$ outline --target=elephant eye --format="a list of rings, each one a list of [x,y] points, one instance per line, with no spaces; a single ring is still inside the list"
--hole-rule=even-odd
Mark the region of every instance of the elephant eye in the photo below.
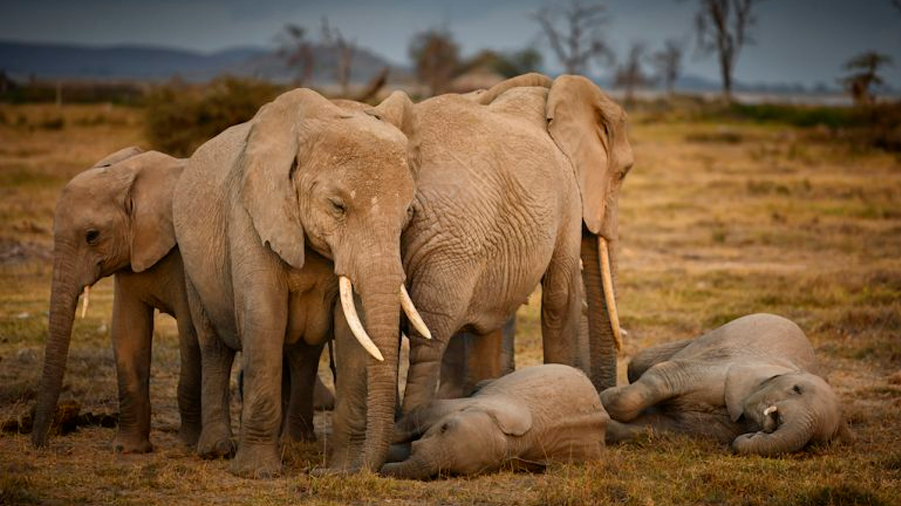
[[[100,231],[93,229],[89,229],[85,234],[85,239],[86,243],[90,245],[94,245],[98,241],[100,236]]]
[[[792,388],[792,392],[796,394],[801,394],[802,392],[802,390],[800,386],[798,385],[794,385]]]
[[[340,199],[336,198],[330,198],[329,201],[331,205],[333,211],[336,215],[343,216],[346,212],[346,206],[344,202]]]

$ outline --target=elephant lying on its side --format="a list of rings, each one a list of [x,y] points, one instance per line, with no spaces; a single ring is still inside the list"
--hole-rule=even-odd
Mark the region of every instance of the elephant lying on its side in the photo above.
[[[830,386],[814,373],[816,362],[810,343],[797,325],[785,318],[768,314],[754,314],[737,319],[696,339],[670,342],[644,350],[633,359],[628,370],[630,385],[608,389],[601,393],[602,402],[612,418],[607,435],[607,442],[626,440],[639,434],[646,428],[708,436],[730,443],[736,453],[768,456],[799,450],[811,443],[821,443],[850,436],[842,420],[840,402]]]
[[[403,461],[386,464],[381,471],[383,475],[424,480],[440,473],[468,475],[490,472],[508,464],[540,467],[552,462],[597,459],[603,450],[606,426],[609,419],[589,378],[577,369],[562,364],[547,364],[527,368],[489,382],[469,398],[449,400],[436,400],[413,411],[398,423],[395,432],[395,442],[404,443],[414,440],[410,447],[399,445],[392,447],[395,460],[402,455]]]

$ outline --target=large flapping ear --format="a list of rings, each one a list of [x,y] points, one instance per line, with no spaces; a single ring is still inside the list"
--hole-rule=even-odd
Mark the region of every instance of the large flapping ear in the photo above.
[[[162,259],[176,244],[175,232],[172,217],[172,199],[174,191],[185,165],[185,160],[177,159],[159,152],[152,151],[118,162],[127,165],[134,175],[125,200],[125,208],[131,222],[131,236],[130,253],[131,267],[134,272],[141,272],[152,266]]]
[[[744,400],[755,392],[763,382],[773,377],[793,372],[796,370],[780,365],[756,362],[740,364],[735,364],[729,367],[726,378],[725,387],[725,401],[728,413],[732,421],[737,421],[743,413],[743,406]]]
[[[474,403],[472,406],[465,409],[463,411],[474,409],[487,413],[504,434],[515,436],[522,436],[531,429],[533,421],[530,411],[525,407],[505,399],[493,397],[488,401]]]
[[[297,269],[304,265],[304,232],[298,213],[298,197],[293,182],[294,174],[301,162],[297,159],[301,137],[315,129],[312,123],[321,112],[329,111],[337,116],[339,109],[317,93],[308,89],[295,89],[281,95],[261,108],[252,120],[245,147],[239,161],[243,166],[242,201],[250,216],[254,227],[262,243],[267,245],[284,261]]]
[[[596,234],[600,232],[605,218],[607,197],[611,187],[624,177],[633,164],[633,154],[627,138],[627,116],[622,109],[593,83],[583,76],[563,75],[554,80],[548,95],[546,114],[549,134],[570,160],[575,171],[582,198],[584,223],[591,232]]]
[[[138,155],[144,152],[144,150],[136,146],[131,146],[119,150],[107,156],[94,164],[92,168],[97,168],[108,167],[114,164]]]
[[[484,105],[488,105],[505,92],[513,88],[522,87],[536,87],[551,88],[553,81],[545,75],[538,73],[529,73],[511,78],[501,82],[493,86],[489,89],[480,93],[471,96],[478,103]]]
[[[414,105],[407,94],[402,91],[393,91],[386,99],[376,106],[365,110],[366,114],[373,116],[382,121],[392,124],[406,136],[408,141],[408,160],[414,174],[418,173],[419,155],[419,138],[417,134],[417,123]]]

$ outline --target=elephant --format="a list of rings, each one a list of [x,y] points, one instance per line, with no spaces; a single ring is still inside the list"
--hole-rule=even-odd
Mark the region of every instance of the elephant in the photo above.
[[[499,379],[484,382],[472,397],[449,400],[436,400],[413,411],[396,425],[395,440],[399,443],[391,454],[399,461],[387,463],[381,470],[382,474],[401,478],[424,479],[440,474],[470,475],[490,472],[510,464],[527,468],[544,466],[552,462],[575,462],[599,459],[603,454],[606,426],[609,418],[592,383],[582,371],[562,364],[547,364],[521,369]]]
[[[851,437],[842,419],[840,401],[829,385],[815,373],[817,365],[813,350],[803,331],[793,321],[771,314],[752,314],[732,321],[697,338],[666,343],[641,351],[631,362],[628,369],[629,385],[607,389],[601,393],[601,400],[613,420],[608,427],[608,443],[631,439],[647,430],[676,432],[710,437],[731,445],[735,453],[771,456],[800,450],[808,445]]]
[[[200,354],[185,293],[183,268],[172,222],[172,193],[186,162],[155,151],[143,152],[137,147],[118,151],[76,176],[65,186],[57,203],[54,220],[54,255],[48,335],[43,372],[38,391],[31,442],[37,447],[45,446],[61,389],[78,297],[84,289],[84,312],[87,308],[90,287],[103,277],[114,276],[114,297],[111,333],[115,357],[119,397],[119,423],[114,445],[117,450],[129,453],[151,452],[149,383],[154,308],[177,318],[181,361],[178,389],[178,402],[181,418],[180,439],[193,445],[200,433]]]
[[[486,92],[465,95],[447,94],[428,99],[414,106],[419,153],[419,167],[412,219],[401,237],[404,269],[410,294],[433,338],[427,341],[411,328],[410,363],[403,403],[403,414],[429,403],[437,393],[443,355],[452,335],[460,330],[474,335],[476,354],[490,354],[476,370],[488,371],[485,376],[498,376],[506,369],[501,328],[540,283],[544,361],[584,366],[598,390],[615,385],[619,323],[615,315],[614,282],[618,236],[618,196],[623,180],[634,162],[627,136],[627,119],[623,110],[585,77],[564,75],[553,81],[541,74],[528,74],[502,82]],[[588,358],[579,353],[579,330],[583,297],[587,298],[590,311]]]
[[[228,408],[228,379],[235,350],[243,351],[244,391],[241,426],[231,472],[242,476],[267,477],[280,473],[279,434],[283,349],[291,366],[291,391],[310,395],[313,379],[293,372],[317,360],[324,342],[335,334],[337,363],[343,372],[337,382],[331,470],[379,469],[387,454],[393,430],[401,307],[413,323],[421,321],[406,292],[400,252],[400,232],[409,219],[415,187],[415,145],[409,138],[413,122],[411,101],[403,92],[395,92],[375,108],[340,107],[310,89],[294,89],[263,106],[250,121],[229,128],[200,147],[190,158],[173,200],[174,225],[185,265],[188,295],[202,355],[202,429],[197,452],[204,457],[226,456],[234,452]],[[354,291],[358,294],[365,324],[356,310]],[[351,411],[363,403],[363,415]]]

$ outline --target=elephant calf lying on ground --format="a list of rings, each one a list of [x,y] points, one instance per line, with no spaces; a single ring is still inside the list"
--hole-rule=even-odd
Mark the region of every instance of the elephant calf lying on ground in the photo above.
[[[725,442],[730,442],[735,453],[769,456],[799,450],[811,443],[821,443],[850,435],[842,420],[840,403],[830,386],[820,377],[811,372],[817,367],[811,345],[799,327],[785,318],[768,314],[754,314],[737,319],[696,339],[671,342],[646,349],[633,359],[628,369],[630,385],[607,389],[601,393],[601,401],[613,420],[608,426],[607,443],[621,441],[643,433],[646,428],[699,435],[708,435]]]
[[[493,471],[507,464],[525,467],[541,466],[558,461],[579,461],[599,458],[604,446],[605,428],[609,419],[590,380],[579,370],[562,364],[549,364],[522,369],[486,384],[469,398],[436,401],[414,410],[398,423],[395,430],[395,443],[406,443],[393,446],[389,461],[382,469],[382,474],[396,477],[424,479],[440,474],[469,475]]]

